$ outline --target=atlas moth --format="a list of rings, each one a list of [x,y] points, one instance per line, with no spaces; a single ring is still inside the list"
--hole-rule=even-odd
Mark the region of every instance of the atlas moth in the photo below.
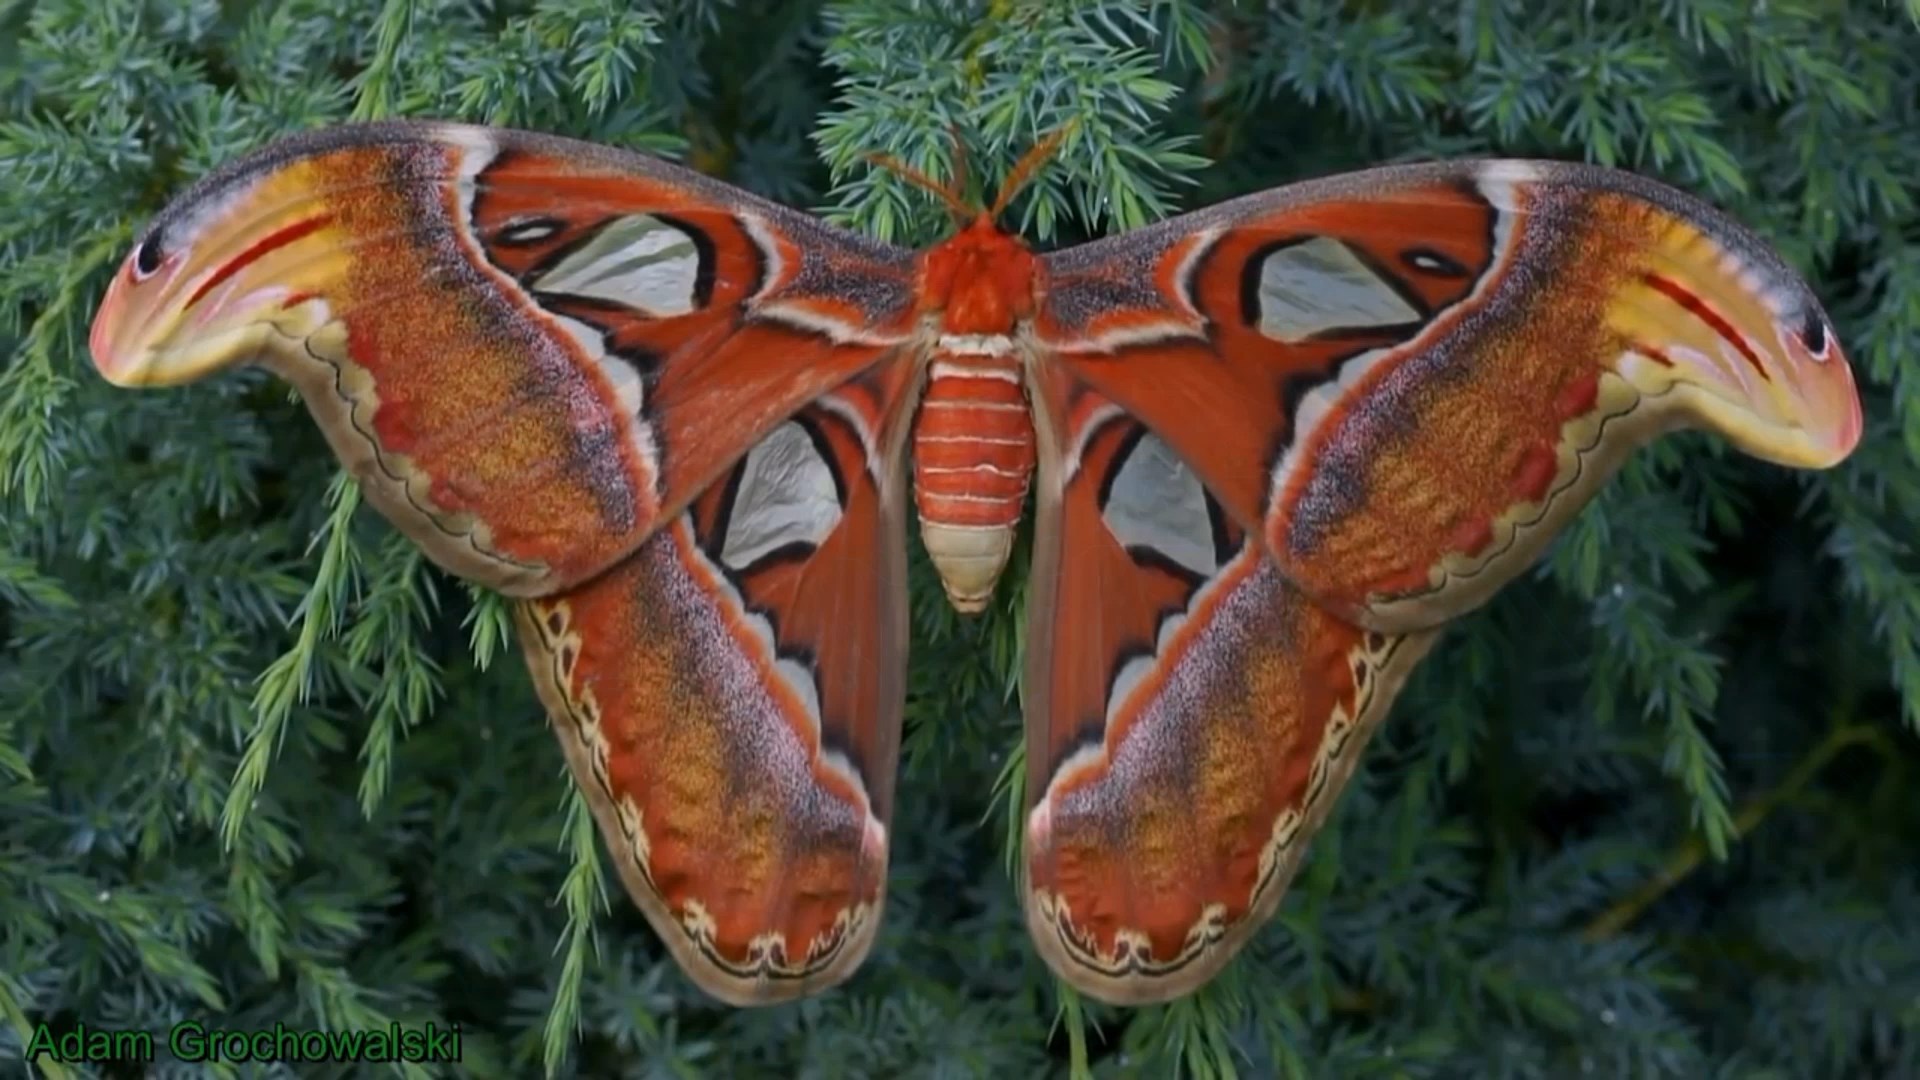
[[[1023,903],[1037,950],[1066,982],[1109,1003],[1165,1001],[1207,982],[1270,916],[1402,683],[1448,621],[1474,609],[1529,564],[1634,448],[1675,427],[1706,427],[1756,457],[1804,469],[1833,466],[1859,441],[1862,417],[1848,365],[1810,288],[1767,244],[1702,201],[1624,171],[1544,161],[1493,160],[1397,165],[1283,186],[1066,250],[1036,253],[998,223],[1004,203],[1052,148],[1043,143],[988,210],[901,166],[956,210],[957,231],[921,253],[881,243],[648,156],[541,134],[430,121],[343,126],[282,140],[214,171],[158,214],[110,284],[91,333],[97,370],[119,386],[174,385],[254,362],[291,381],[369,502],[446,572],[508,595],[539,698],[630,894],[693,982],[731,1004],[792,1000],[847,979],[870,949],[881,917],[905,686],[907,474],[921,536],[954,607],[974,612],[993,594],[1029,494],[1036,506],[1026,629]]]

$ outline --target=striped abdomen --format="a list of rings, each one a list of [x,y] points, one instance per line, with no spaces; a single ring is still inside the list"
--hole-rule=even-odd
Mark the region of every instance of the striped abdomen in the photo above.
[[[927,386],[913,431],[915,496],[923,540],[952,605],[964,613],[983,609],[1009,556],[1035,464],[1035,436],[1020,363],[1005,335],[945,335],[933,354]]]

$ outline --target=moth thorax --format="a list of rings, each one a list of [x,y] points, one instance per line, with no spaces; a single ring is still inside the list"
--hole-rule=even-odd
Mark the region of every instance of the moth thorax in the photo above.
[[[928,385],[915,420],[913,435],[915,496],[923,542],[952,605],[964,614],[983,610],[1010,555],[1035,464],[1035,435],[1018,361],[1007,338],[1000,335],[946,335],[933,357]]]

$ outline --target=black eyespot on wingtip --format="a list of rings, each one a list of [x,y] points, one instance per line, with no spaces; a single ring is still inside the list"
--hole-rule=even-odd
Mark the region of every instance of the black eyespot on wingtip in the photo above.
[[[164,259],[164,254],[156,236],[150,235],[141,240],[135,250],[133,258],[133,267],[137,276],[143,278],[151,275],[159,269]]]
[[[1807,313],[1799,332],[1803,344],[1810,353],[1816,357],[1824,357],[1830,343],[1826,320],[1818,311],[1811,311]]]

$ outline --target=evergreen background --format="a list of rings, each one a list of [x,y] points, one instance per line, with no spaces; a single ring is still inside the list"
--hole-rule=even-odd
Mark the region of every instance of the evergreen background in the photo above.
[[[33,1022],[158,1029],[185,1017],[234,1026],[458,1022],[473,1076],[1099,1075],[1920,1077],[1920,564],[1909,542],[1920,519],[1920,0],[1303,1],[1283,4],[683,0],[654,7],[607,0],[0,0],[0,982],[0,1061],[17,1058]],[[532,127],[674,154],[711,173],[904,243],[938,238],[938,208],[858,160],[876,150],[943,172],[948,125],[958,124],[991,180],[1040,133],[1077,118],[1082,135],[1015,213],[1043,245],[1131,226],[1238,192],[1394,159],[1490,152],[1620,162],[1706,195],[1757,227],[1817,280],[1864,385],[1868,439],[1831,474],[1788,474],[1687,435],[1640,455],[1529,576],[1449,634],[1400,702],[1274,923],[1217,984],[1175,1005],[1126,1012],[1064,998],[1029,949],[1009,873],[1021,563],[985,620],[960,622],[915,554],[915,645],[889,910],[876,953],[846,989],[787,1008],[733,1012],[694,993],[606,872],[503,625],[503,605],[433,571],[358,501],[289,391],[255,372],[172,392],[119,393],[93,375],[83,350],[92,307],[139,224],[200,172],[270,138],[336,120],[385,115],[442,116]]]

